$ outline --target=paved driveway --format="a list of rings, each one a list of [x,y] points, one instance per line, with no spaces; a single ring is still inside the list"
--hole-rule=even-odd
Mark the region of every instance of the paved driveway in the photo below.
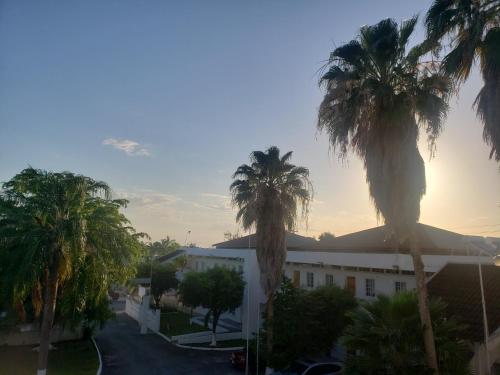
[[[229,360],[230,352],[218,352],[183,349],[176,347],[154,333],[139,335],[139,326],[135,321],[123,313],[118,313],[116,319],[108,322],[105,327],[95,338],[103,358],[103,375],[158,375],[197,374],[240,375],[244,373],[230,367]]]

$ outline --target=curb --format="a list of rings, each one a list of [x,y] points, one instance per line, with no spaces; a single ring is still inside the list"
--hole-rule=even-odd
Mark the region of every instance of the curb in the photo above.
[[[186,345],[178,344],[173,344],[180,348],[196,350],[209,351],[220,351],[222,352],[227,351],[231,351],[242,350],[245,348],[241,346],[239,347],[234,347],[220,348],[200,347]]]
[[[99,362],[99,366],[97,370],[96,375],[101,375],[102,369],[102,357],[99,349],[93,336],[92,335],[91,340],[96,350],[98,355]]]
[[[206,351],[229,351],[242,350],[245,348],[241,346],[239,347],[217,348],[199,347],[186,345],[178,344],[172,341],[172,339],[165,335],[159,332],[153,331],[155,333],[173,345],[180,348],[187,349]]]

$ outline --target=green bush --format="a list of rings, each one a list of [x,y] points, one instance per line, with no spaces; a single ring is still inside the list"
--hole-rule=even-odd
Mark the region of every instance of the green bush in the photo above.
[[[346,374],[351,375],[380,375],[391,374],[412,375],[433,374],[426,366],[426,361],[423,337],[418,310],[418,303],[416,294],[411,292],[398,294],[392,297],[380,296],[373,302],[365,302],[356,310],[350,314],[353,323],[346,328],[344,336],[341,340],[350,354],[347,359]],[[439,364],[440,374],[445,375],[470,375],[469,365],[470,355],[469,344],[460,337],[464,327],[460,325],[453,319],[447,319],[445,315],[445,304],[438,300],[431,300],[429,306],[432,319]]]

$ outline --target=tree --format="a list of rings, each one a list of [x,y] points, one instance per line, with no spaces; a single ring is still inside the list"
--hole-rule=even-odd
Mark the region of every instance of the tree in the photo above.
[[[225,231],[227,232],[224,232],[224,240],[227,241],[240,238],[241,237],[239,233],[240,232],[234,233],[234,234],[229,231]]]
[[[40,347],[38,357],[38,374],[46,373],[50,335],[55,315],[62,320],[86,319],[101,318],[107,310],[106,294],[111,283],[123,282],[133,273],[134,263],[138,257],[142,246],[139,240],[140,234],[135,233],[119,209],[127,203],[123,200],[111,200],[109,187],[105,183],[68,172],[56,173],[27,168],[2,185],[4,190],[0,193],[0,262],[2,268],[0,283],[4,297],[15,306],[21,306],[30,298],[36,316],[41,316]]]
[[[204,282],[202,274],[203,273],[190,271],[186,273],[183,278],[179,285],[179,293],[180,301],[186,306],[191,308],[191,316],[192,314],[192,310],[200,305],[203,300],[205,291],[204,286]]]
[[[179,256],[178,256],[171,261],[171,263],[175,268],[177,271],[182,270],[186,267],[188,263],[188,259],[186,255],[181,255]]]
[[[417,297],[413,292],[396,294],[392,297],[380,295],[375,301],[362,303],[361,307],[349,314],[352,320],[352,324],[346,328],[344,337],[340,339],[348,351],[355,354],[348,355],[346,363],[346,375],[383,375],[387,374],[416,375],[432,373],[432,369],[427,366],[417,310]],[[470,375],[469,363],[470,359],[469,343],[462,339],[463,328],[454,318],[448,319],[445,315],[445,304],[437,300],[431,300],[429,305],[436,337],[437,351],[440,369],[443,374],[454,375]]]
[[[245,283],[240,273],[234,270],[216,266],[204,272],[189,272],[181,283],[179,290],[180,296],[183,303],[194,308],[199,306],[208,309],[205,319],[205,323],[208,324],[209,319],[212,318],[212,346],[216,346],[216,330],[219,319],[222,314],[226,312],[232,312],[241,305]]]
[[[155,304],[156,309],[160,309],[160,303],[162,295],[169,290],[177,288],[178,285],[178,281],[176,277],[176,269],[174,265],[170,264],[165,265],[157,263],[153,265],[152,272],[151,291]]]
[[[420,203],[426,188],[424,163],[417,146],[420,126],[428,133],[429,145],[433,149],[448,108],[447,101],[450,90],[450,80],[431,63],[421,63],[420,59],[427,51],[424,45],[417,45],[406,52],[408,41],[414,30],[417,21],[416,16],[398,26],[394,20],[386,19],[375,25],[362,27],[356,39],[335,49],[330,55],[328,70],[322,77],[320,82],[327,90],[319,109],[318,128],[327,132],[332,146],[344,158],[350,149],[354,150],[363,161],[370,194],[373,200],[377,214],[382,216],[385,222],[388,237],[395,237],[400,244],[409,240],[417,284],[420,314],[429,366],[437,371],[437,363],[431,322],[427,304],[427,292],[425,274],[416,235],[416,227],[420,214]]]
[[[479,60],[484,84],[474,102],[477,114],[484,124],[483,133],[483,139],[491,147],[490,157],[500,162],[500,0],[435,0],[426,14],[425,22],[427,33],[428,42],[437,54],[444,48],[447,52],[443,59],[442,68],[445,73],[450,75],[458,86],[467,80],[475,60]]]
[[[321,233],[318,239],[320,240],[318,241],[330,241],[334,239],[335,237],[336,236],[332,233],[328,232],[324,232],[322,233]]]
[[[294,287],[289,279],[284,278],[274,297],[274,317],[272,321],[265,320],[264,325],[265,329],[261,337],[265,346],[265,338],[270,327],[274,333],[272,350],[265,360],[275,369],[284,370],[296,360],[305,355],[317,356],[328,353],[334,343],[342,333],[344,329],[350,321],[346,314],[358,305],[353,296],[347,291],[336,286],[324,286],[311,291],[307,291]]]
[[[146,249],[149,256],[153,257],[153,258],[165,255],[174,251],[180,248],[180,244],[173,239],[168,236],[166,238],[159,241],[151,242],[146,245]]]
[[[294,230],[297,223],[297,207],[301,205],[303,217],[307,216],[309,203],[312,198],[312,187],[310,182],[308,169],[290,164],[292,152],[287,153],[280,157],[280,150],[274,146],[265,151],[255,151],[250,155],[251,165],[244,164],[237,168],[233,176],[234,181],[230,187],[233,205],[238,207],[237,221],[240,221],[247,231],[255,224],[256,230],[256,253],[261,275],[260,281],[267,298],[267,319],[272,321],[273,309],[273,296],[281,281],[282,271],[286,256],[286,246],[285,229]],[[268,350],[272,350],[272,331],[268,331],[267,344]]]

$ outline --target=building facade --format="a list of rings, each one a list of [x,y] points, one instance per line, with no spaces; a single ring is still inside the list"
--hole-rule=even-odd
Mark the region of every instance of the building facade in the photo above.
[[[416,285],[412,259],[408,247],[404,243],[398,246],[385,236],[384,227],[378,227],[332,239],[325,243],[293,234],[288,234],[287,242],[288,248],[286,261],[283,274],[290,279],[295,286],[306,289],[312,289],[325,285],[335,285],[350,290],[357,299],[371,300],[379,294],[391,295],[400,291],[415,289]],[[243,335],[252,337],[260,325],[260,314],[265,302],[265,297],[260,285],[260,274],[255,251],[254,235],[215,244],[213,248],[192,248],[184,249],[187,259],[186,271],[202,271],[215,266],[227,267],[241,272],[246,283],[245,292],[241,307],[233,313],[224,315],[224,319],[231,319],[242,324]],[[492,258],[496,250],[490,241],[476,237],[470,237],[428,226],[419,224],[418,238],[427,277],[431,278],[449,263],[481,264],[492,264]]]

